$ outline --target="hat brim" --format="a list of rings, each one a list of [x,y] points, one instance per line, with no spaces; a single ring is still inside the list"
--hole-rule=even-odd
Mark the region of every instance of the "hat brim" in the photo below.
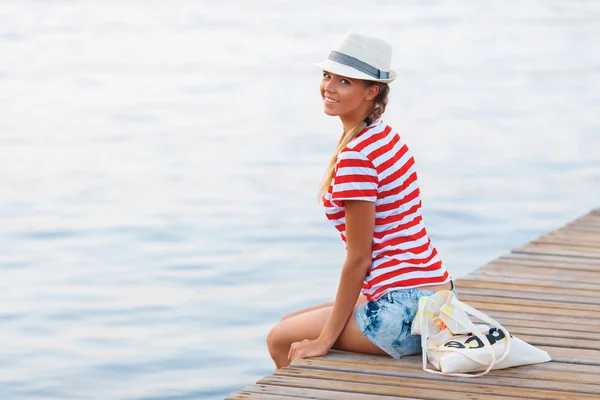
[[[389,79],[378,79],[372,76],[362,72],[354,68],[337,62],[329,59],[313,64],[323,70],[339,75],[344,76],[351,78],[378,82],[385,83],[390,83],[396,79],[397,75],[395,71],[391,70],[389,72]]]

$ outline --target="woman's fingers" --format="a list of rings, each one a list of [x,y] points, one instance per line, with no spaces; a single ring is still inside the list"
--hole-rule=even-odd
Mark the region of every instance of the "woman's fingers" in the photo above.
[[[299,343],[300,342],[296,342],[291,345],[290,350],[288,354],[288,360],[293,360],[294,355],[296,351],[297,347]]]
[[[293,355],[291,359],[292,362],[296,360],[297,359],[302,358],[303,350],[301,349],[296,349],[296,350]]]
[[[295,359],[299,358],[303,358],[305,352],[303,351],[306,346],[302,345],[306,342],[311,342],[311,340],[309,339],[305,339],[301,342],[295,342],[290,346],[290,350],[288,354],[288,360],[294,361]]]
[[[288,354],[288,360],[292,361],[299,357],[299,355],[302,350],[302,343],[309,341],[311,341],[309,339],[305,339],[301,342],[295,342],[290,346],[290,350]]]
[[[293,359],[291,360],[294,361],[297,359],[302,359],[303,357],[303,353],[301,349],[300,351],[299,351],[295,354]]]

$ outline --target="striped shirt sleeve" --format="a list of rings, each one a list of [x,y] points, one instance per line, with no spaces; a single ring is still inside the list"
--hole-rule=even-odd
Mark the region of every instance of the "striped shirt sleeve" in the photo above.
[[[378,185],[379,181],[377,172],[373,164],[365,155],[358,151],[350,149],[344,149],[340,154],[335,168],[335,172],[333,182],[330,188],[331,194],[331,204],[338,209],[344,209],[344,200],[358,200],[376,202]]]

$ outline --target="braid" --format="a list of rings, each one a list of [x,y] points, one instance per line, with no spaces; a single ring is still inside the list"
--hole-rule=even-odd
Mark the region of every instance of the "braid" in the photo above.
[[[375,107],[369,116],[372,121],[379,119],[384,112],[388,103],[388,97],[390,89],[388,84],[382,83],[376,83],[379,87],[379,94],[375,97],[374,101]]]

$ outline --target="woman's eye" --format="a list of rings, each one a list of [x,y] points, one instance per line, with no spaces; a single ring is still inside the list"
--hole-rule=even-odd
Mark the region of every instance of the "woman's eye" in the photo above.
[[[345,79],[343,79],[339,81],[342,83],[345,84],[350,84],[350,82]]]
[[[323,73],[323,77],[327,78],[331,78],[330,77],[327,73]]]

